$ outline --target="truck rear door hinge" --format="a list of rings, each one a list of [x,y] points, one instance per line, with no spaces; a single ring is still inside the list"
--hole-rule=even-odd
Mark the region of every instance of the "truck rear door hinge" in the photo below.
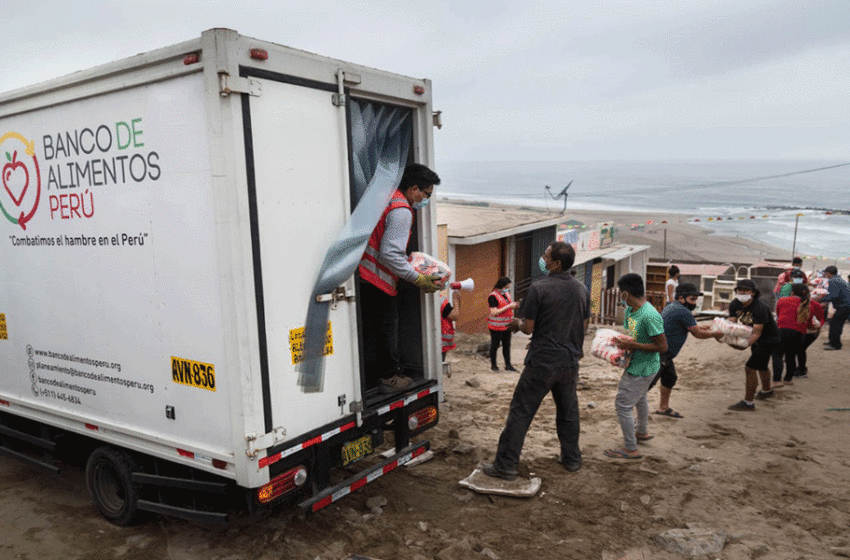
[[[344,286],[339,286],[330,293],[316,295],[316,301],[320,303],[325,302],[332,302],[331,309],[336,309],[338,302],[344,300],[349,300],[355,298],[355,293],[346,289]]]
[[[262,84],[257,80],[249,78],[231,77],[227,73],[219,73],[220,85],[220,96],[226,97],[233,93],[242,93],[254,96],[260,96],[262,92]]]
[[[267,449],[285,440],[286,436],[286,429],[282,427],[277,427],[270,432],[262,435],[258,435],[254,433],[246,434],[245,438],[247,443],[246,456],[252,459],[256,458],[260,451]]]

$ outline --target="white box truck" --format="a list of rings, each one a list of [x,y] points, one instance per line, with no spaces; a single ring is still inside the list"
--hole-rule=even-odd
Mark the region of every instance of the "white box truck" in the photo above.
[[[212,29],[187,42],[0,95],[1,227],[0,254],[0,453],[57,472],[65,455],[85,458],[87,486],[99,511],[114,524],[128,524],[144,511],[208,522],[224,522],[232,512],[286,503],[314,512],[425,452],[430,444],[418,434],[436,425],[441,394],[438,301],[409,285],[399,288],[399,345],[413,389],[387,394],[365,386],[364,360],[356,275],[352,274],[324,294],[313,293],[325,260],[376,176],[397,173],[412,161],[434,167],[431,81],[405,77],[245,37],[226,29]],[[299,382],[305,324],[311,304],[328,315],[320,382],[308,388]],[[409,249],[437,254],[435,212],[429,207],[417,212]]]

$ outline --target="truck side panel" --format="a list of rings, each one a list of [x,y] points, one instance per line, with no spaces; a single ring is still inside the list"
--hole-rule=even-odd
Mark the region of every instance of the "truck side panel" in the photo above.
[[[210,165],[202,75],[197,73],[0,119],[0,158],[5,186],[0,193],[3,269],[0,273],[0,312],[5,318],[7,338],[0,341],[0,396],[18,405],[144,439],[171,442],[221,458],[232,457],[231,432],[215,428],[229,419],[227,376],[215,368],[222,360],[223,333],[212,193],[209,185]]]

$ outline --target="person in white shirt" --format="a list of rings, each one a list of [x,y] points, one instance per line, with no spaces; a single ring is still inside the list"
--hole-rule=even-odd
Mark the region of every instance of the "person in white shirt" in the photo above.
[[[675,291],[679,284],[680,269],[676,265],[672,265],[668,271],[669,278],[666,282],[665,287],[665,305],[672,302],[676,301],[675,296]]]

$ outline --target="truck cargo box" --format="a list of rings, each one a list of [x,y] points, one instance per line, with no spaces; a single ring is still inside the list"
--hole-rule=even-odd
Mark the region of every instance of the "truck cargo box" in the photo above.
[[[195,494],[236,494],[250,508],[285,498],[313,511],[425,451],[429,443],[415,436],[437,423],[441,386],[437,301],[408,285],[400,291],[402,352],[414,389],[389,395],[366,387],[355,275],[323,294],[313,294],[325,258],[343,230],[379,165],[397,173],[411,161],[433,166],[431,83],[335,60],[215,29],[194,40],[0,95],[1,227],[0,345],[0,452],[50,468],[61,441],[87,442],[92,451],[86,479],[100,511],[116,523],[128,523],[137,509],[208,520],[226,519],[215,498],[198,507]],[[317,300],[328,309],[321,387],[309,391],[299,381],[307,308]],[[432,206],[417,212],[409,250],[436,254],[435,213]],[[337,467],[353,464],[381,447],[385,430],[395,451],[363,471],[339,477]],[[393,157],[380,157],[388,138],[403,148]],[[172,500],[163,488],[180,488]]]

